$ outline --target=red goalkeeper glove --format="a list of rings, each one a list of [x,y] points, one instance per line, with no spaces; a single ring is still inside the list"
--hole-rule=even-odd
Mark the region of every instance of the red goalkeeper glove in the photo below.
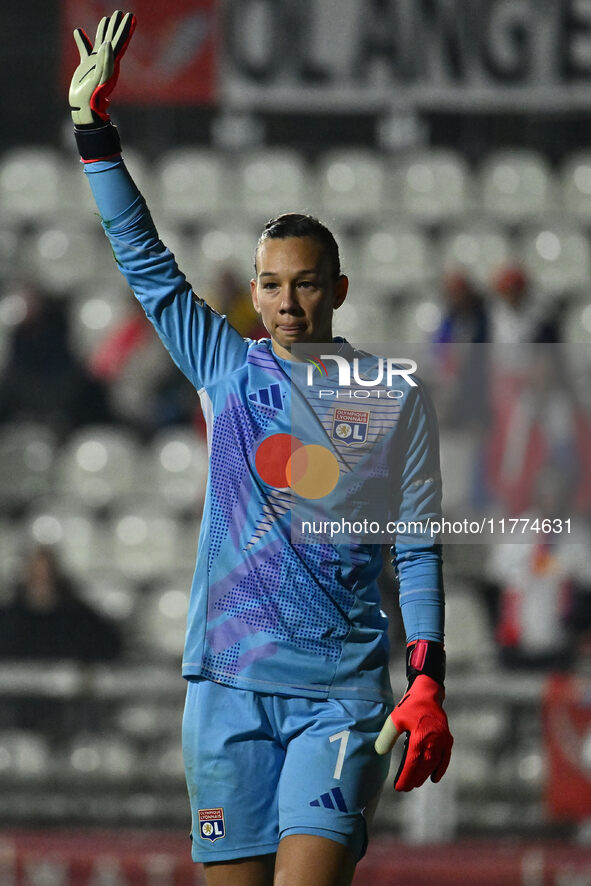
[[[432,782],[438,782],[445,773],[450,760],[453,738],[449,730],[447,718],[442,706],[445,694],[443,683],[445,671],[445,656],[442,645],[421,640],[409,647],[407,662],[408,689],[384,725],[375,743],[376,750],[380,755],[390,752],[399,736],[405,731],[406,739],[402,760],[394,781],[394,788],[398,791],[409,791],[423,784],[430,775]]]

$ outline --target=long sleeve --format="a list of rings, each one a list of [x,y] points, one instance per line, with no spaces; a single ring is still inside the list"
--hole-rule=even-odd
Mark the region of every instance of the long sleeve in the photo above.
[[[178,266],[173,255],[160,239],[144,200],[121,159],[86,163],[85,170],[101,216],[103,227],[110,241],[117,264],[175,362],[198,390],[216,383],[219,379],[232,373],[243,362],[247,344],[227,320],[198,298]]]
[[[429,521],[439,519],[441,515],[441,482],[437,420],[432,404],[423,384],[419,382],[408,405],[404,465],[401,474],[400,501],[398,519],[406,524],[421,523],[422,530],[399,536],[391,551],[400,589],[400,605],[408,643],[421,639],[443,642],[444,630],[444,596],[441,546],[430,537]]]

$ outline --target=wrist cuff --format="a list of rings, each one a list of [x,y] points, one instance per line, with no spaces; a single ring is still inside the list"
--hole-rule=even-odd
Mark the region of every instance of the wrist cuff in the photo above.
[[[443,686],[445,678],[446,666],[446,655],[442,644],[424,640],[419,640],[407,646],[406,673],[410,685],[419,674],[427,675]]]
[[[101,127],[81,128],[75,127],[74,132],[79,152],[83,161],[87,162],[95,160],[107,159],[121,153],[121,144],[117,128],[110,121]]]

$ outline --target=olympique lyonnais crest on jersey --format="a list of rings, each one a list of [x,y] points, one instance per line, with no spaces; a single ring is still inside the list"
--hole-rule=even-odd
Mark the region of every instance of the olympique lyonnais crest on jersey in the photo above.
[[[199,810],[199,830],[201,838],[214,842],[218,839],[225,837],[225,824],[223,807],[217,808]]]
[[[336,408],[334,412],[331,436],[336,442],[343,443],[347,445],[363,444],[366,441],[370,417],[370,413],[360,411],[341,408]]]

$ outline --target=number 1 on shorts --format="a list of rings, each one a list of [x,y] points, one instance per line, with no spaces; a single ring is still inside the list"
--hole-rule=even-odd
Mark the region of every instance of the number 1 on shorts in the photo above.
[[[329,737],[329,742],[340,741],[340,745],[338,753],[337,760],[333,776],[334,780],[339,780],[341,776],[348,741],[350,733],[350,730],[343,730],[337,733],[336,733]]]

